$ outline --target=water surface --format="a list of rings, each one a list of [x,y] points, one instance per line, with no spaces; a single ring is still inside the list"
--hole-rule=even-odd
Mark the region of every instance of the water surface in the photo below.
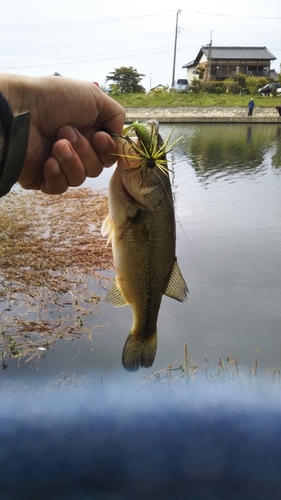
[[[164,296],[158,322],[158,349],[154,368],[127,375],[133,379],[161,369],[183,357],[183,344],[188,344],[192,364],[203,367],[209,362],[216,368],[219,356],[226,359],[229,353],[238,359],[239,364],[249,368],[257,358],[260,367],[281,367],[281,292],[281,125],[184,124],[175,127],[173,138],[184,136],[170,155],[173,172],[171,176],[175,203],[177,223],[177,251],[178,261],[190,291],[188,300],[182,304]],[[2,380],[20,375],[31,374],[36,378],[46,375],[52,377],[65,371],[91,375],[95,380],[108,379],[124,371],[121,362],[122,349],[131,325],[131,307],[116,309],[107,303],[101,303],[96,314],[87,319],[89,328],[101,323],[106,326],[94,331],[92,341],[80,338],[72,342],[58,342],[55,349],[47,352],[45,358],[36,363],[19,364],[9,360],[9,368],[2,373]],[[108,169],[97,179],[86,181],[85,186],[96,188],[106,187],[112,171]],[[163,124],[161,131],[163,137],[167,136],[172,127]]]

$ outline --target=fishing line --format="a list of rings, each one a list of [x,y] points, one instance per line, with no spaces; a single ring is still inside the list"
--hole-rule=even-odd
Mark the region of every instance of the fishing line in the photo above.
[[[170,202],[173,206],[175,214],[176,223],[178,223],[191,252],[192,256],[194,260],[199,277],[210,307],[221,333],[224,337],[228,344],[230,349],[233,350],[233,347],[225,333],[220,320],[212,303],[202,274],[194,251],[190,241],[186,233],[178,215],[175,207],[173,201]],[[171,160],[167,160],[173,164],[176,163]],[[158,175],[159,179],[161,178]]]

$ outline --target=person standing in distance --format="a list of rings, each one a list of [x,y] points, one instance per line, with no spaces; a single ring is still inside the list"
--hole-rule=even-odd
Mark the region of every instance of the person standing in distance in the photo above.
[[[253,98],[251,98],[250,102],[248,104],[248,117],[251,116],[252,116],[254,107],[255,106]]]

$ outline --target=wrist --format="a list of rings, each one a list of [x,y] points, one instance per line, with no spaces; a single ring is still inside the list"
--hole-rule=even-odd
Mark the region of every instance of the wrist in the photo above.
[[[28,78],[24,76],[19,75],[0,73],[0,92],[5,96],[9,103],[12,109],[14,116],[30,110],[24,108],[23,104],[25,91],[24,90],[28,84]]]

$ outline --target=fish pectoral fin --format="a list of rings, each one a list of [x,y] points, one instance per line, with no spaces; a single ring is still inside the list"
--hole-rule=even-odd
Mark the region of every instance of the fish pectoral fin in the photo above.
[[[187,298],[188,288],[184,279],[182,275],[176,259],[175,260],[172,273],[167,287],[164,294],[181,302],[185,301]]]
[[[113,283],[103,300],[110,302],[110,303],[116,307],[122,307],[128,305],[128,303],[119,287],[118,283],[117,278],[115,278]]]
[[[108,214],[103,222],[101,230],[102,237],[108,234],[108,237],[106,245],[108,245],[112,238],[113,238],[114,230],[114,224],[112,219]]]

